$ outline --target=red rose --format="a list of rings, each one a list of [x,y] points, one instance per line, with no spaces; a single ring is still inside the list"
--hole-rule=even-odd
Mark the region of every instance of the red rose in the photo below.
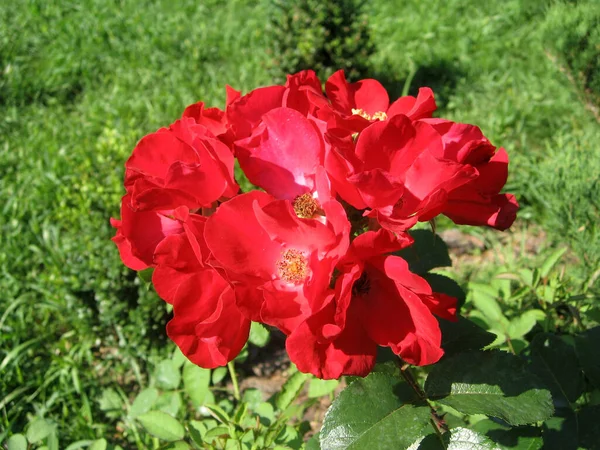
[[[250,321],[242,315],[235,303],[235,297],[230,285],[215,268],[208,264],[209,252],[203,237],[205,218],[197,215],[191,215],[184,219],[185,233],[169,236],[158,245],[155,252],[156,269],[153,274],[153,283],[159,295],[165,300],[173,304],[173,317],[167,325],[167,334],[190,360],[201,367],[212,368],[224,365],[238,355],[248,338]]]
[[[218,140],[204,127],[187,116],[173,124],[167,129],[162,129],[143,138],[138,144],[126,164],[125,187],[130,194],[132,207],[137,210],[163,210],[186,206],[192,209],[210,206],[221,197],[230,197],[236,194],[239,188],[233,177],[234,158],[228,147]]]
[[[443,354],[439,325],[433,314],[455,321],[456,299],[442,294],[433,293],[425,280],[409,271],[407,263],[402,258],[386,254],[411,244],[411,239],[407,236],[394,237],[386,230],[362,234],[353,241],[346,257],[338,266],[341,273],[337,280],[335,288],[335,300],[328,303],[318,312],[299,325],[288,339],[286,346],[291,358],[301,371],[310,372],[322,378],[338,378],[342,375],[366,375],[372,367],[377,346],[387,346],[406,361],[416,365],[425,365],[437,362]]]
[[[121,220],[111,219],[111,225],[117,229],[116,236],[112,238],[119,250],[122,261],[128,267],[134,270],[143,270],[154,265],[153,258],[156,247],[165,237],[183,232],[183,224],[173,216],[177,213],[173,210],[151,211],[135,211],[131,205],[131,194],[127,194],[122,198],[121,211]]]
[[[315,310],[319,309],[324,299],[323,293],[328,288],[334,266],[347,249],[349,225],[342,207],[335,200],[319,206],[325,215],[318,218],[300,218],[289,201],[277,200],[265,193],[255,191],[242,195],[222,204],[208,220],[205,233],[207,244],[215,258],[222,266],[233,283],[239,307],[248,318],[276,326],[288,335],[302,321]]]

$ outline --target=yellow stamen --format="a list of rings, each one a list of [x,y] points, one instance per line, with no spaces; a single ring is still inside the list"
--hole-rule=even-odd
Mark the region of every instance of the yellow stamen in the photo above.
[[[317,200],[313,198],[310,193],[306,193],[295,198],[293,202],[293,207],[298,217],[308,219],[312,218],[321,210],[321,206]]]
[[[353,115],[358,115],[370,121],[374,120],[378,120],[383,121],[387,119],[387,115],[384,111],[380,111],[376,112],[372,115],[370,115],[365,111],[362,109],[354,109],[353,107],[352,112]]]
[[[305,257],[300,251],[293,249],[289,249],[282,252],[281,258],[277,263],[277,269],[282,280],[294,284],[300,284],[304,281],[308,274],[307,261]]]

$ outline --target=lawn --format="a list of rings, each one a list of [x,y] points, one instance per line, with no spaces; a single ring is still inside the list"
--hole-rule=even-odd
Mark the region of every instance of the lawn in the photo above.
[[[55,423],[62,443],[119,435],[115,419],[102,410],[99,400],[108,387],[131,395],[148,384],[148,375],[174,348],[163,331],[169,316],[163,302],[120,262],[108,217],[118,217],[125,161],[140,137],[174,121],[187,105],[201,99],[208,104],[223,107],[226,83],[245,92],[258,86],[281,81],[270,66],[273,46],[265,22],[272,10],[268,1],[233,0],[226,2],[96,0],[51,2],[33,0],[0,4],[0,327],[0,443],[11,433],[22,432],[36,415]],[[502,264],[533,267],[556,248],[566,247],[571,288],[593,287],[600,265],[600,131],[597,97],[578,81],[582,70],[570,62],[555,36],[567,33],[561,26],[563,4],[530,0],[458,1],[416,0],[378,0],[364,3],[375,51],[369,58],[372,74],[396,95],[428,85],[436,91],[440,116],[478,125],[495,145],[506,147],[512,161],[507,191],[516,193],[523,209],[508,242],[544,237],[535,250],[504,259]],[[455,276],[462,284],[497,272],[497,257],[476,268],[458,268]],[[507,240],[498,238],[498,233],[474,231],[499,256]]]

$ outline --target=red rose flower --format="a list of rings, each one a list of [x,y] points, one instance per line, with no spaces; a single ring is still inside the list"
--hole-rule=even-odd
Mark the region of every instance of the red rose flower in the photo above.
[[[324,299],[323,292],[328,288],[334,266],[347,249],[349,226],[343,208],[334,200],[319,206],[326,218],[301,218],[298,214],[306,213],[309,205],[304,205],[304,209],[296,211],[289,201],[277,200],[265,193],[254,191],[239,196],[221,205],[207,221],[205,235],[207,244],[215,258],[225,270],[234,287],[239,308],[249,319],[276,326],[288,335],[302,321],[314,311],[319,310]],[[317,211],[312,212],[317,217]]]
[[[390,105],[389,97],[387,91],[376,79],[366,79],[353,83],[348,83],[342,70],[338,70],[327,80],[325,88],[327,97],[331,102],[333,112],[340,117],[334,117],[331,127],[342,128],[352,132],[360,132],[371,123],[386,120],[400,114],[407,116],[412,120],[431,117],[436,108],[433,92],[428,88],[421,88],[417,97],[409,96],[401,97]]]
[[[210,255],[203,238],[203,232],[206,218],[196,215],[183,216],[185,233],[168,236],[157,247],[155,253],[156,268],[153,274],[153,283],[159,295],[168,302],[173,304],[173,317],[167,325],[167,334],[193,363],[205,368],[213,368],[224,365],[236,357],[246,343],[249,333],[250,321],[242,315],[235,303],[235,296],[229,284],[216,269],[207,263]]]
[[[156,247],[165,237],[183,232],[183,224],[174,217],[175,211],[171,210],[155,211],[135,211],[131,206],[131,194],[127,194],[122,198],[121,211],[121,220],[111,219],[111,225],[117,229],[116,236],[112,238],[119,250],[122,261],[128,267],[134,270],[143,270],[154,265],[153,258]]]
[[[136,210],[163,210],[186,206],[192,209],[210,206],[221,197],[230,197],[236,194],[239,189],[233,177],[234,158],[228,147],[218,140],[204,127],[187,116],[173,124],[167,129],[162,129],[143,138],[138,144],[126,164],[125,187],[130,194],[132,207]]]
[[[411,364],[425,365],[437,362],[443,354],[439,325],[433,314],[451,320],[456,320],[456,299],[442,294],[433,293],[428,283],[422,278],[410,272],[407,263],[400,257],[386,254],[410,244],[412,240],[407,236],[394,237],[386,230],[362,234],[353,241],[346,257],[337,265],[340,272],[335,288],[335,307],[329,302],[317,313],[305,320],[289,337],[286,344],[290,357],[301,371],[312,373],[321,378],[338,378],[342,375],[365,375],[372,369],[377,346],[386,346]]]

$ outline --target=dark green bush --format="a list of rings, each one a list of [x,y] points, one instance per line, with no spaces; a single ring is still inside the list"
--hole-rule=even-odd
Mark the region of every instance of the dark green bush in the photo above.
[[[271,47],[273,52],[272,69],[275,77],[280,77],[282,73],[292,73],[306,69],[314,69],[323,80],[338,69],[345,69],[347,78],[355,80],[367,75],[369,68],[369,57],[376,50],[370,38],[367,18],[363,11],[362,2],[355,0],[331,0],[327,1],[311,0],[292,1],[288,0],[269,0],[272,4],[272,14],[270,22]]]
[[[600,3],[593,1],[578,2],[575,6],[570,2],[565,3],[561,2],[553,4],[548,11],[544,26],[544,42],[549,51],[555,55],[571,72],[579,88],[583,89],[597,104],[600,100]]]

